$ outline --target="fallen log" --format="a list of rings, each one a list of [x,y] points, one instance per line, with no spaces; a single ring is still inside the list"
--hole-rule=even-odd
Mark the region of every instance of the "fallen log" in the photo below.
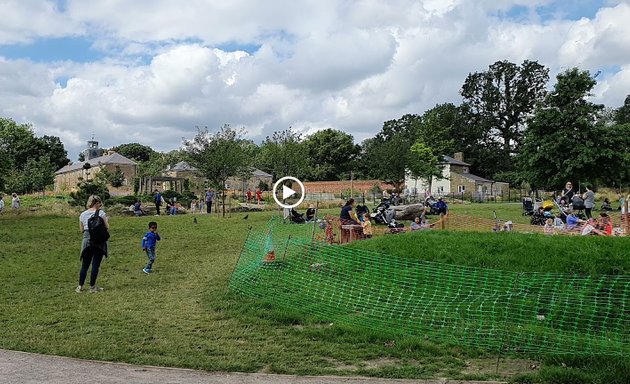
[[[422,211],[424,207],[422,204],[412,204],[408,205],[399,205],[389,207],[395,210],[395,216],[396,220],[414,220],[415,217],[419,216]]]

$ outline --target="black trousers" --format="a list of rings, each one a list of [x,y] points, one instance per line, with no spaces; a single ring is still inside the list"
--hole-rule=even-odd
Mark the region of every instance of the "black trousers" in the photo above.
[[[88,268],[92,265],[90,280],[90,286],[95,286],[103,256],[104,255],[98,254],[87,254],[82,257],[82,266],[80,272],[79,286],[83,286],[85,282]]]
[[[161,204],[156,204],[156,214],[159,215],[160,215],[160,210]]]
[[[206,205],[207,213],[209,214],[211,213],[212,205],[212,201],[206,201]]]

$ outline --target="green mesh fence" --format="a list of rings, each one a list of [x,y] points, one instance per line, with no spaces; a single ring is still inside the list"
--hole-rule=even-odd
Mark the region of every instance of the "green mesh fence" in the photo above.
[[[630,304],[628,300],[630,281],[628,276],[586,276],[540,273],[523,273],[458,266],[405,258],[311,241],[311,226],[282,225],[272,221],[266,230],[249,234],[231,279],[230,288],[245,295],[273,302],[282,307],[295,309],[333,322],[350,324],[371,329],[414,335],[438,342],[453,343],[490,350],[529,353],[627,355],[630,351]]]

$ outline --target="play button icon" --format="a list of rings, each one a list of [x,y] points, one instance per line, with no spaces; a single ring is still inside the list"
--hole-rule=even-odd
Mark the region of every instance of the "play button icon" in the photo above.
[[[283,186],[282,199],[284,200],[289,198],[295,194],[296,194],[296,191],[284,185]]]
[[[305,189],[303,183],[295,177],[287,176],[281,178],[274,184],[273,191],[273,197],[276,203],[283,208],[291,209],[296,207],[300,205],[303,201],[305,197]],[[292,189],[294,183],[298,184],[302,192],[298,192]],[[293,197],[299,194],[299,198],[294,203],[292,200],[290,204],[287,200]],[[279,200],[278,194],[278,190],[281,185],[282,187],[282,192],[280,198],[282,201]],[[287,186],[290,182],[291,187]]]

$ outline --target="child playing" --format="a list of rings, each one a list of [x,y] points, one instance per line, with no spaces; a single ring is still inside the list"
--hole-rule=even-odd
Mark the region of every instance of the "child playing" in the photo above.
[[[148,263],[144,269],[143,267],[143,272],[147,274],[151,273],[153,264],[156,256],[156,245],[157,241],[161,240],[159,233],[157,231],[157,223],[153,221],[149,223],[149,230],[144,236],[142,240],[142,249],[147,253],[148,259]]]
[[[196,199],[192,199],[190,204],[191,214],[195,214],[196,212],[197,205],[197,201]]]
[[[366,239],[367,238],[372,238],[373,234],[371,222],[367,214],[367,212],[361,212],[360,216],[359,217],[360,222],[363,229],[363,233]]]
[[[543,231],[545,235],[553,235],[555,231],[554,225],[554,220],[550,218],[548,219],[547,219],[544,226]]]

